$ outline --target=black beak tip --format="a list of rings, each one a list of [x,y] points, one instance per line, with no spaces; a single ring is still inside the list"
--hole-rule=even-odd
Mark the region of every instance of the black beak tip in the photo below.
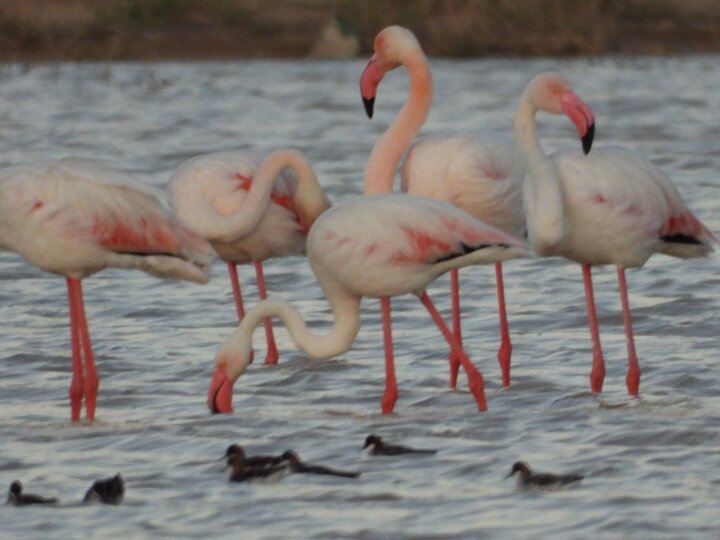
[[[370,98],[364,98],[363,96],[363,102],[365,109],[368,118],[372,119],[373,115],[375,98],[374,97]]]
[[[594,137],[595,128],[595,124],[593,123],[588,126],[586,134],[582,137],[582,141],[583,151],[586,156],[589,153],[591,149]]]

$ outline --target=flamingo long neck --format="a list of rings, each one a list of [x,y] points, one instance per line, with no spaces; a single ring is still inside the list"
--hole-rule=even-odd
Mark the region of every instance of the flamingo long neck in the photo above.
[[[401,110],[388,128],[374,146],[366,165],[364,176],[364,194],[384,193],[393,191],[393,186],[396,170],[402,156],[424,123],[429,113],[432,101],[432,79],[425,54],[419,49],[413,53],[403,64],[409,73],[410,82],[408,98]]]
[[[523,196],[529,239],[531,244],[537,253],[544,256],[556,255],[565,235],[565,218],[563,190],[559,172],[553,160],[545,155],[538,139],[535,118],[537,109],[526,90],[519,103],[514,124],[514,132],[518,149],[526,169],[523,191]]]
[[[226,341],[218,352],[216,363],[225,362],[228,375],[234,382],[244,371],[249,363],[253,332],[267,317],[278,316],[288,330],[296,346],[313,358],[324,359],[339,355],[347,351],[357,335],[360,325],[360,298],[338,288],[330,291],[323,286],[331,307],[334,323],[330,333],[321,336],[310,331],[300,313],[290,304],[284,301],[272,300],[263,301],[245,315],[238,328]]]
[[[308,231],[316,219],[326,210],[331,206],[331,204],[319,183],[315,172],[309,162],[300,152],[290,151],[287,154],[286,166],[294,170],[298,179],[298,187],[294,197],[295,205],[301,224]]]
[[[308,228],[316,218],[329,204],[310,165],[301,153],[293,150],[278,150],[268,155],[259,166],[255,172],[247,194],[238,210],[226,218],[222,226],[215,236],[226,241],[232,241],[243,237],[251,233],[257,226],[267,209],[277,176],[286,168],[292,168],[296,172],[299,181],[296,196],[296,205],[303,221],[308,220],[307,224]]]

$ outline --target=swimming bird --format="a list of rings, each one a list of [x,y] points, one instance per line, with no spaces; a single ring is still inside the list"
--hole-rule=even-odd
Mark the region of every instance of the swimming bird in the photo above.
[[[248,467],[263,467],[267,466],[278,465],[285,461],[285,458],[281,455],[277,456],[271,455],[265,455],[247,456],[243,447],[237,444],[232,444],[227,449],[224,458],[226,458],[229,466],[230,464],[230,457],[237,455],[242,456],[244,465]]]
[[[70,311],[73,376],[70,388],[71,420],[79,421],[82,399],[86,404],[86,415],[89,420],[94,419],[98,384],[98,378],[85,313],[81,283],[83,278],[109,267],[141,270],[159,277],[179,279],[203,283],[208,281],[213,250],[207,242],[172,218],[150,189],[123,174],[109,169],[94,160],[63,159],[49,164],[13,166],[0,171],[0,248],[15,252],[40,269],[66,277]]]
[[[124,482],[120,474],[117,474],[113,477],[95,481],[85,494],[83,502],[88,503],[96,502],[105,504],[118,505],[122,502],[124,496],[125,490]]]
[[[369,452],[374,455],[380,455],[393,456],[412,453],[417,454],[436,454],[438,450],[432,449],[415,449],[410,447],[399,445],[394,445],[385,443],[380,435],[372,434],[366,437],[363,449],[370,447]]]
[[[457,134],[451,136],[423,138],[414,143],[407,154],[402,167],[402,190],[407,193],[434,198],[453,204],[486,223],[515,236],[522,237],[526,231],[522,203],[523,165],[512,143],[494,135],[478,136]],[[390,26],[379,32],[374,41],[374,53],[361,77],[361,93],[368,116],[372,118],[377,90],[385,74],[401,66],[407,70],[410,81],[408,98],[401,110],[373,148],[365,168],[364,190],[366,194],[392,191],[396,169],[401,159],[427,118],[432,103],[433,83],[427,59],[414,34],[408,29],[398,26]],[[501,343],[498,354],[503,386],[509,386],[512,347],[506,311],[502,269],[502,262],[496,261],[495,267],[500,325]],[[453,331],[462,345],[459,286],[459,269],[450,270]],[[456,358],[450,353],[451,373],[450,386],[455,389],[459,365]]]
[[[528,464],[519,460],[513,466],[506,478],[509,478],[518,473],[518,484],[523,487],[547,487],[552,486],[565,485],[578,482],[582,480],[584,476],[576,474],[563,474],[541,473],[534,473]]]
[[[16,506],[22,506],[36,504],[54,504],[58,502],[58,498],[47,498],[42,496],[31,494],[23,494],[23,485],[20,481],[16,480],[11,483],[7,499],[6,504]]]
[[[319,335],[310,331],[299,312],[288,303],[270,300],[262,302],[249,312],[216,353],[215,370],[208,392],[208,406],[212,412],[232,413],[232,385],[248,367],[252,353],[252,332],[265,317],[276,315],[282,319],[296,345],[312,358],[331,358],[347,351],[356,337],[360,324],[359,309],[362,296],[380,297],[383,310],[386,365],[386,387],[381,403],[384,414],[392,411],[398,395],[394,369],[390,313],[390,296],[412,293],[417,295],[460,360],[468,376],[469,387],[480,410],[486,410],[483,378],[462,350],[425,291],[428,284],[452,268],[528,256],[529,252],[524,242],[479,221],[461,210],[441,201],[408,195],[390,193],[350,198],[325,211],[316,221],[308,237],[307,248],[310,265],[331,307],[335,326],[329,334]]]
[[[557,74],[544,72],[531,80],[519,102],[515,120],[515,137],[528,173],[524,185],[524,198],[530,243],[540,256],[562,256],[582,265],[589,324],[592,341],[593,364],[590,376],[592,392],[601,392],[605,373],[592,285],[591,269],[593,265],[613,264],[617,269],[628,354],[627,389],[633,397],[639,394],[640,369],[635,348],[626,282],[625,268],[641,268],[652,254],[661,253],[681,258],[702,257],[713,251],[714,236],[687,207],[670,179],[655,165],[622,148],[600,148],[588,155],[564,150],[546,157],[537,138],[535,116],[537,111],[568,115],[582,138],[585,153],[589,152],[594,135],[594,116],[591,110],[572,90],[569,84]]]
[[[358,478],[361,473],[356,471],[344,471],[320,465],[305,464],[293,450],[288,450],[283,453],[282,457],[287,461],[290,471],[294,473],[301,473],[334,476],[349,478]]]
[[[278,464],[267,464],[259,466],[250,466],[246,461],[242,453],[233,453],[227,459],[230,470],[229,482],[239,482],[250,481],[260,479],[268,479],[277,478],[288,471],[288,464],[284,459]]]
[[[168,199],[173,212],[183,223],[208,240],[228,266],[238,319],[242,320],[245,312],[236,265],[254,262],[260,299],[267,299],[262,262],[267,259],[304,254],[307,234],[314,221],[330,204],[308,160],[298,151],[286,149],[272,152],[259,163],[252,157],[240,151],[221,152],[195,157],[182,164],[173,174],[168,186]],[[266,364],[277,364],[278,353],[270,319],[266,319],[265,324],[267,343]]]

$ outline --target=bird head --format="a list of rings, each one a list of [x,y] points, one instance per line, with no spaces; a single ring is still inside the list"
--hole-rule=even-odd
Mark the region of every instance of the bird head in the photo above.
[[[379,32],[374,41],[374,54],[369,61],[360,79],[361,94],[367,115],[372,119],[376,93],[379,85],[386,72],[390,71],[409,61],[412,61],[413,55],[422,54],[422,50],[414,34],[408,29],[398,26],[389,26]]]
[[[527,88],[526,92],[532,104],[539,110],[557,115],[565,114],[575,126],[582,143],[584,154],[589,153],[593,142],[595,127],[594,115],[590,107],[575,94],[569,84],[559,75],[555,73],[549,72],[538,75],[532,79]]]

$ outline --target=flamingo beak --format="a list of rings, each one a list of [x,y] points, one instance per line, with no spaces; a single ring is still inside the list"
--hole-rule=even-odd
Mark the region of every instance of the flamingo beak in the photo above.
[[[224,413],[233,413],[232,400],[232,396],[233,384],[225,372],[224,368],[218,367],[212,378],[208,393],[207,403],[209,408],[213,414]]]
[[[374,55],[369,61],[362,74],[360,81],[360,88],[364,106],[368,118],[372,118],[374,109],[374,105],[377,89],[383,77],[383,76],[378,67],[375,57]]]
[[[581,100],[577,95],[572,92],[567,92],[562,95],[561,102],[561,107],[564,113],[568,116],[575,126],[582,142],[583,150],[586,155],[590,152],[594,138],[595,124],[594,114],[588,105]]]

